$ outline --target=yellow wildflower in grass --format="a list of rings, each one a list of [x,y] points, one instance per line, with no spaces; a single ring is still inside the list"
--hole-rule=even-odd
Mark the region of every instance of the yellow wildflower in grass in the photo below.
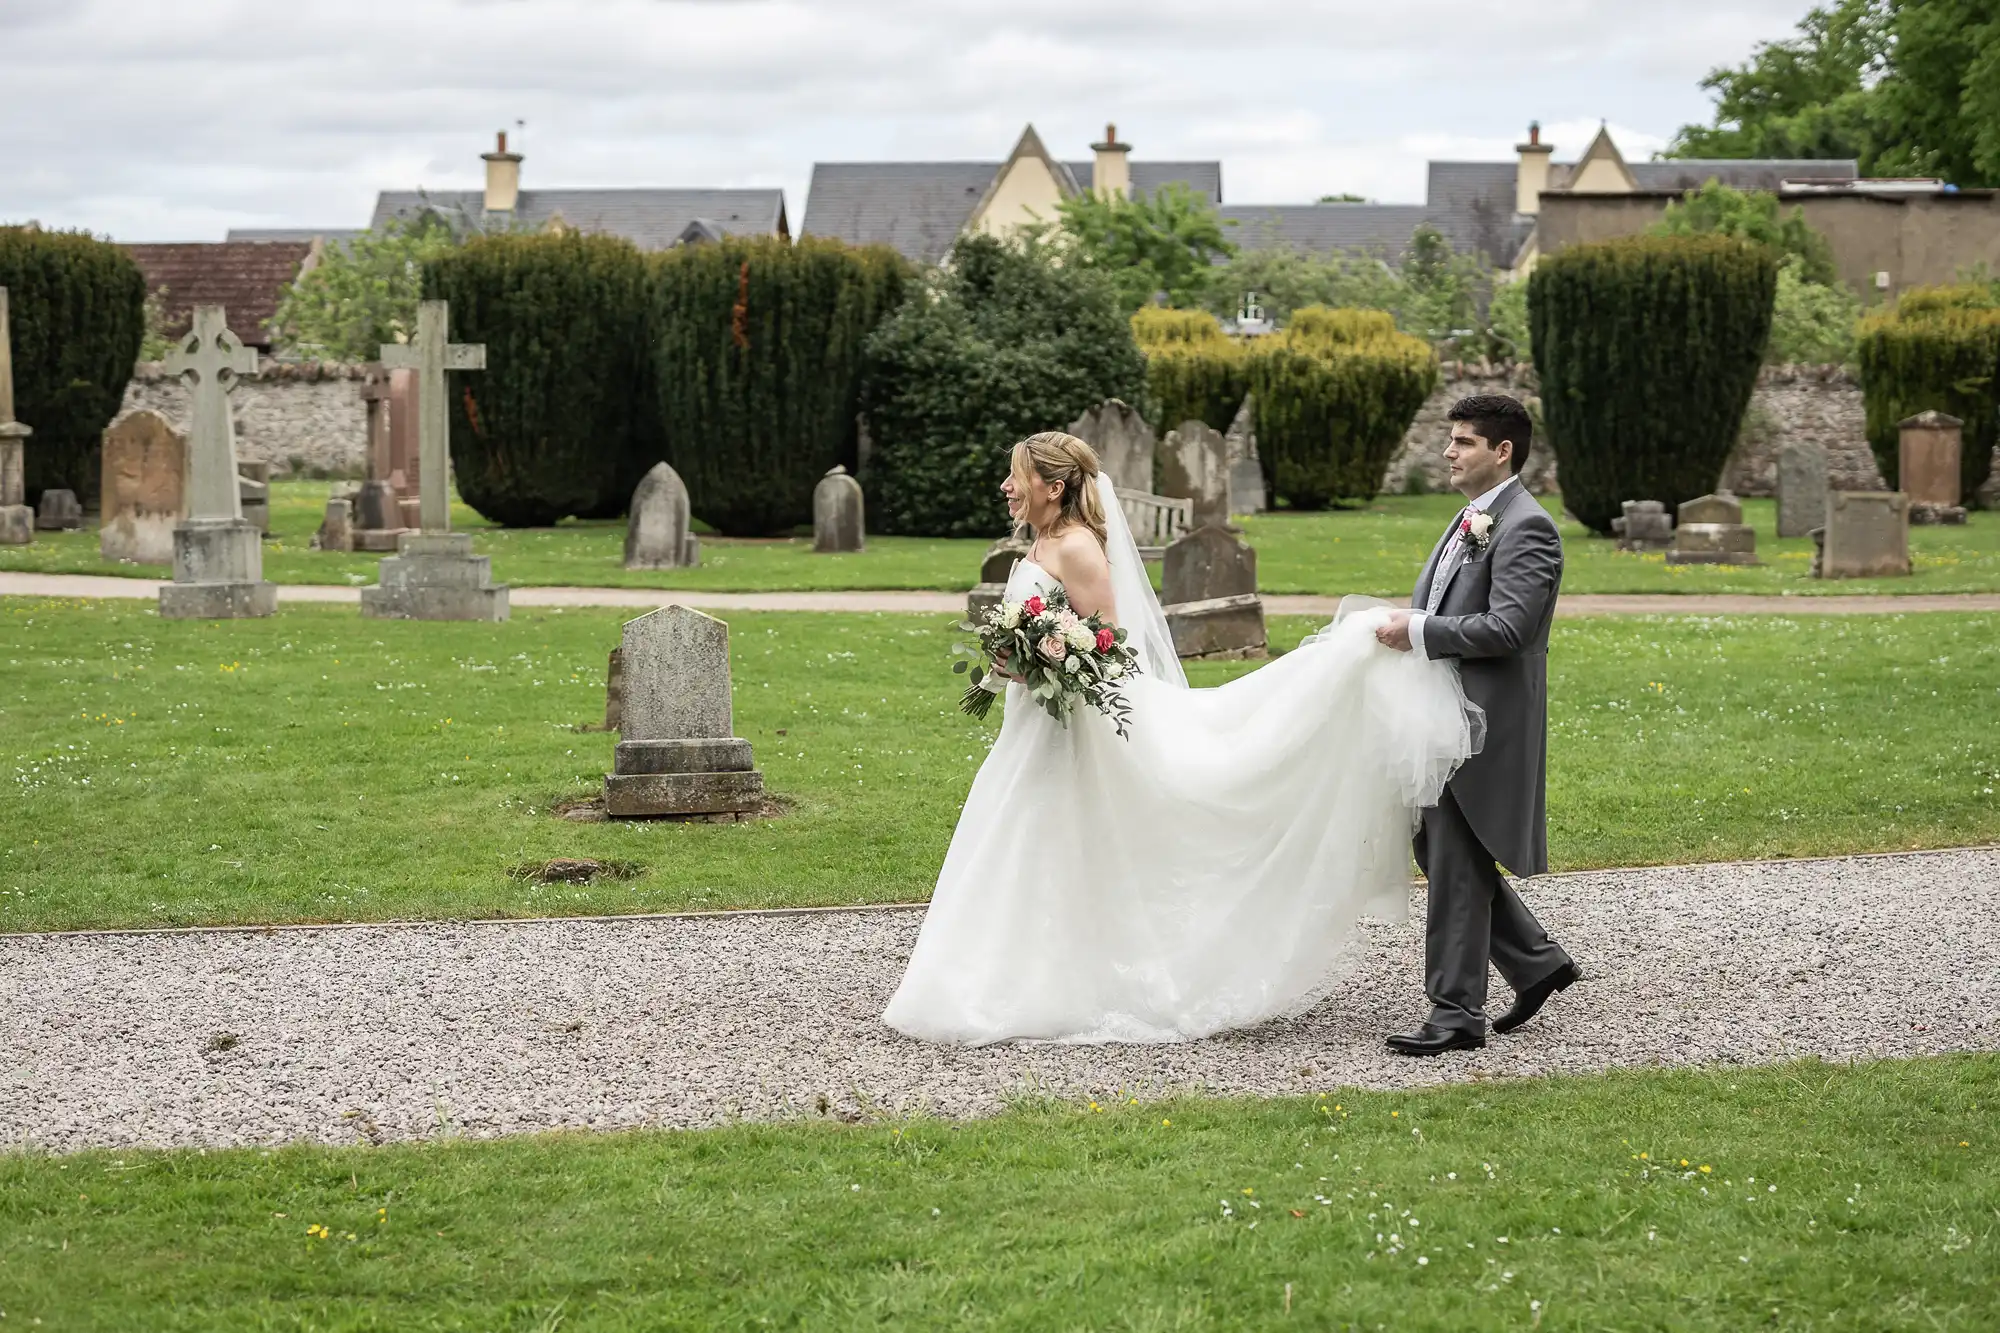
[[[1712,1169],[1709,1165],[1705,1164],[1699,1167],[1699,1171],[1704,1174],[1710,1174]]]
[[[1163,1127],[1171,1127],[1172,1123],[1171,1119],[1163,1119],[1161,1123]]]

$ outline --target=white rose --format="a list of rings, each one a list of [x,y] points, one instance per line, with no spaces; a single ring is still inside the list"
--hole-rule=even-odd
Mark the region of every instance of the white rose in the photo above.
[[[1002,628],[1010,631],[1016,629],[1020,624],[1023,614],[1023,609],[1018,603],[1006,603],[1000,609],[998,622]]]
[[[1070,650],[1081,653],[1090,651],[1095,646],[1095,635],[1079,622],[1073,626],[1064,628],[1062,636]]]
[[[1476,511],[1469,516],[1468,523],[1469,534],[1475,543],[1484,544],[1488,541],[1495,521],[1491,513],[1483,511]]]

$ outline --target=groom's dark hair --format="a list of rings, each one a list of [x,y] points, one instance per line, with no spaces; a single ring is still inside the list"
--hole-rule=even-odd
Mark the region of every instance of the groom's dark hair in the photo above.
[[[1503,440],[1513,443],[1509,466],[1516,475],[1522,470],[1531,450],[1533,431],[1532,420],[1523,404],[1512,396],[1501,394],[1483,394],[1460,398],[1447,412],[1447,421],[1464,423],[1495,448]]]

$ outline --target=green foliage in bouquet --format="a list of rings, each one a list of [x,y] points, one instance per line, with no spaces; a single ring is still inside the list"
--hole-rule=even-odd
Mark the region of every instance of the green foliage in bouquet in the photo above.
[[[1565,506],[1588,528],[1607,535],[1625,499],[1657,499],[1671,508],[1713,489],[1740,430],[1770,334],[1779,257],[1765,245],[1717,235],[1630,238],[1571,247],[1540,261],[1529,281],[1531,338],[1550,443],[1560,459]]]
[[[146,291],[142,274],[126,251],[82,232],[47,231],[31,226],[0,228],[0,285],[9,291],[15,417],[34,431],[25,452],[26,482],[31,500],[46,488],[68,488],[86,501],[98,493],[101,433],[118,411],[142,342]]]
[[[2000,423],[2000,308],[1989,286],[1971,285],[1914,289],[1899,299],[1896,309],[1864,318],[1858,337],[1858,356],[1864,393],[1866,434],[1883,476],[1892,488],[1899,485],[1899,421],[1926,410],[1942,411],[1962,420],[1961,493],[1966,503],[1974,503],[1991,470],[1992,453]]]
[[[1307,308],[1297,311],[1285,332],[1259,338],[1247,354],[1249,387],[1256,404],[1258,448],[1270,490],[1296,509],[1321,509],[1340,502],[1362,502],[1374,497],[1386,468],[1422,404],[1436,385],[1438,369],[1435,353],[1424,340],[1398,332],[1386,312]]]
[[[726,535],[758,536],[784,533],[810,519],[813,486],[837,463],[859,471],[857,414],[868,339],[902,299],[911,274],[907,263],[888,246],[852,247],[831,239],[730,238],[715,244],[681,246],[653,257],[651,286],[657,384],[665,455],[687,484],[693,513]],[[660,459],[656,454],[632,460],[638,474]],[[870,519],[882,512],[877,496],[870,494]]]
[[[489,235],[435,256],[424,267],[424,295],[449,301],[452,339],[487,346],[485,371],[448,378],[450,441],[455,476],[461,496],[476,512],[506,527],[544,526],[570,515],[594,515],[622,508],[625,463],[629,457],[658,456],[658,419],[650,412],[652,368],[646,353],[646,261],[635,247],[620,238],[573,233]]]
[[[991,537],[1008,526],[999,486],[1007,473],[1010,445],[1038,431],[1062,428],[1106,398],[1143,403],[1145,368],[1125,313],[1103,273],[1064,267],[1046,246],[979,235],[959,239],[946,266],[928,275],[871,337],[864,401],[873,447],[861,477],[868,490],[871,525],[888,534]]]
[[[1119,684],[1137,669],[1137,655],[1129,646],[1127,629],[1107,625],[1101,615],[1075,616],[1062,587],[1017,602],[1001,602],[978,621],[960,622],[958,629],[975,635],[975,644],[954,643],[954,673],[970,675],[970,682],[961,700],[961,711],[982,720],[990,713],[997,693],[987,688],[989,673],[997,680],[1000,672],[1024,685],[1037,705],[1066,727],[1078,703],[1088,704],[1112,719],[1117,735],[1127,738],[1130,710]]]

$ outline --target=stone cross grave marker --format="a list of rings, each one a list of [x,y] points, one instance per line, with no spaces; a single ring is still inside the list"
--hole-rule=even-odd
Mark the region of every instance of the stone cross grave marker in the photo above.
[[[391,396],[389,372],[377,366],[371,368],[359,389],[366,415],[367,477],[356,494],[351,518],[354,550],[383,552],[394,550],[398,536],[406,527],[394,482],[390,420]]]
[[[734,736],[727,624],[676,604],[625,623],[620,652],[622,738],[615,748],[614,771],[606,777],[606,810],[611,817],[735,815],[755,811],[762,801],[763,783],[747,741]]]
[[[15,420],[8,296],[8,289],[0,285],[0,545],[20,545],[32,542],[36,516],[26,505],[24,440],[32,433],[31,428]]]
[[[1828,457],[1824,446],[1817,443],[1790,443],[1780,450],[1777,466],[1777,535],[1782,538],[1805,536],[1825,523],[1828,492]]]
[[[454,344],[447,341],[448,302],[435,300],[420,303],[416,337],[412,343],[382,345],[381,362],[385,368],[414,370],[417,384],[419,456],[421,475],[421,525],[424,532],[449,532],[448,483],[449,467],[446,371],[484,370],[486,349],[483,344]]]
[[[842,465],[836,465],[816,485],[813,496],[814,532],[814,552],[819,553],[850,553],[865,550],[865,501],[861,486]]]
[[[261,534],[256,523],[244,518],[228,395],[242,376],[256,374],[258,361],[255,349],[245,348],[227,327],[224,308],[212,304],[195,306],[191,329],[167,357],[163,369],[180,377],[191,398],[188,468],[188,515],[173,528],[173,582],[160,589],[160,614],[167,618],[222,619],[270,616],[276,609],[276,586],[261,579]]]

